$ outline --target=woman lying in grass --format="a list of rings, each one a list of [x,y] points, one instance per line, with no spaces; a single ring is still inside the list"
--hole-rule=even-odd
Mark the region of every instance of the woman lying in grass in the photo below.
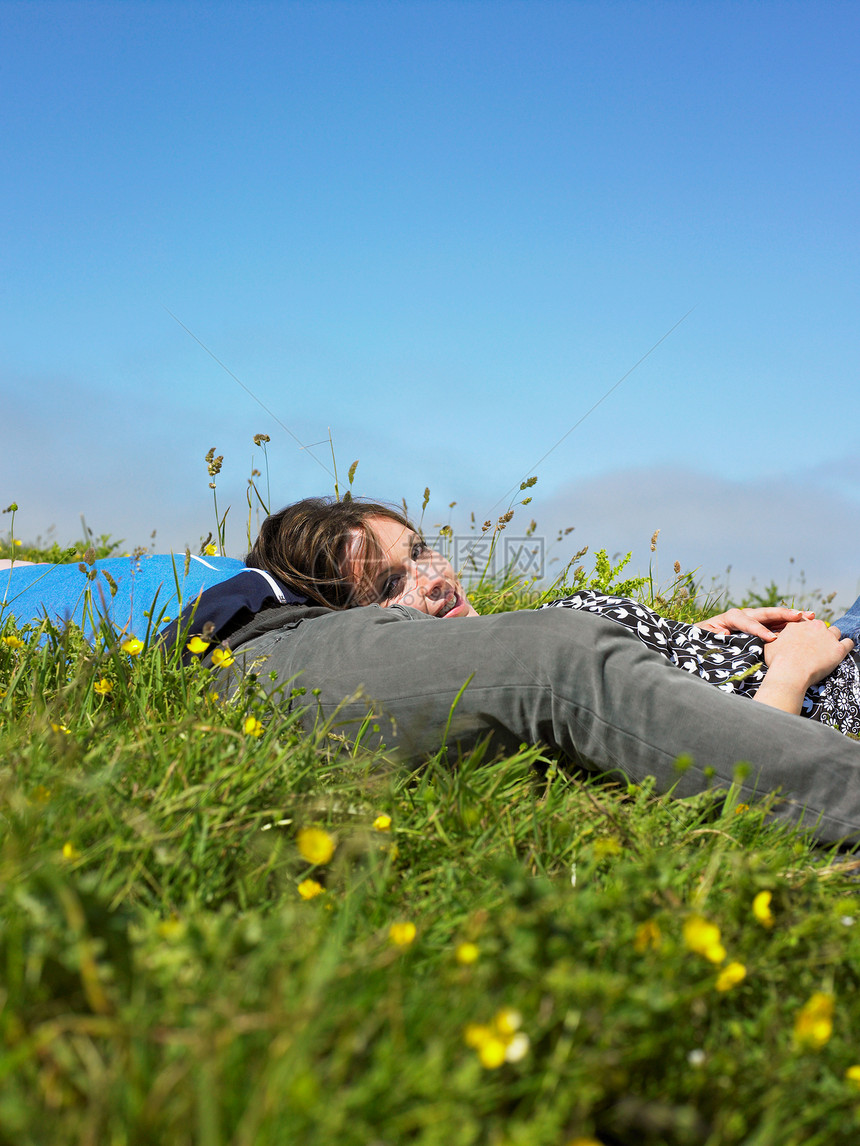
[[[531,745],[537,758],[557,753],[588,770],[684,797],[719,787],[746,804],[774,792],[773,815],[808,827],[821,842],[860,841],[860,743],[831,731],[860,729],[857,662],[852,651],[860,604],[830,630],[799,609],[733,610],[692,626],[668,620],[627,599],[578,592],[555,607],[476,615],[449,564],[431,552],[405,518],[383,505],[318,501],[302,502],[268,519],[244,567],[203,569],[212,587],[187,589],[195,560],[165,557],[119,562],[116,596],[101,561],[68,568],[71,583],[48,601],[45,589],[61,566],[13,570],[3,575],[0,620],[69,616],[69,595],[86,595],[95,613],[114,605],[114,623],[157,626],[165,610],[176,615],[166,598],[171,583],[185,605],[180,628],[173,622],[162,638],[213,665],[212,689],[253,709],[260,691],[269,694],[315,736],[362,751],[384,749],[392,760],[419,764],[440,751],[450,761],[475,751],[481,758]],[[730,695],[758,696],[759,704],[736,704]],[[802,712],[808,720],[786,715],[779,707]],[[157,604],[150,587],[159,580]]]
[[[361,606],[413,609],[433,619],[465,619],[478,617],[448,560],[430,548],[405,516],[383,503],[316,499],[300,501],[267,518],[245,564],[223,558],[180,560],[164,556],[96,562],[89,572],[70,566],[29,566],[7,574],[6,607],[21,623],[44,614],[55,619],[67,615],[96,630],[86,616],[80,587],[104,572],[111,592],[97,579],[93,610],[124,630],[145,632],[160,613],[151,606],[154,594],[174,612],[177,592],[183,600],[197,599],[162,635],[169,643],[187,631],[229,643],[258,614],[273,607],[314,603],[336,611]],[[860,601],[829,629],[810,612],[782,607],[731,610],[692,625],[661,617],[648,607],[630,599],[581,590],[541,607],[571,609],[597,614],[632,631],[644,645],[684,671],[733,694],[813,719],[853,735],[860,735],[860,663],[852,651],[860,633]]]
[[[730,693],[827,724],[845,733],[860,735],[860,662],[853,652],[858,634],[860,601],[837,623],[829,627],[811,612],[781,607],[730,610],[691,625],[661,617],[649,607],[629,599],[584,590],[542,606],[586,610],[630,629],[642,643],[682,669]],[[245,564],[265,570],[310,599],[336,609],[372,605],[387,608],[406,606],[438,619],[478,617],[448,560],[431,548],[404,515],[380,503],[307,499],[268,517]]]

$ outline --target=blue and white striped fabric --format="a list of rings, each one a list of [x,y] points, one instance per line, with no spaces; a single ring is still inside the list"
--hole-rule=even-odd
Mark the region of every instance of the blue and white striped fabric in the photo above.
[[[97,574],[92,580],[76,565],[21,565],[0,571],[0,625],[11,615],[19,627],[39,623],[46,618],[61,626],[73,620],[91,641],[103,619],[109,621],[118,633],[143,639],[177,617],[180,611],[204,590],[231,578],[244,569],[244,563],[237,558],[191,556],[186,573],[186,555],[151,555],[111,558],[96,561],[90,570]],[[114,595],[110,578],[117,587]]]

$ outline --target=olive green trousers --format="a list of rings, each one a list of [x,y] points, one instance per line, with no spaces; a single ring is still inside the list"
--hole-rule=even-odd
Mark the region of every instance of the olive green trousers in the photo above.
[[[304,706],[303,720],[310,725],[319,721],[370,746],[385,745],[407,761],[419,760],[445,743],[467,749],[489,735],[500,750],[537,743],[562,752],[590,770],[620,774],[638,783],[653,776],[658,790],[683,796],[733,783],[738,762],[749,763],[738,799],[748,802],[772,791],[780,794],[774,814],[807,827],[823,842],[860,838],[860,744],[827,727],[724,692],[679,669],[643,646],[629,630],[585,611],[555,609],[440,621],[403,606],[363,608],[342,612],[287,606],[266,611],[233,642],[237,661],[221,682],[225,693],[235,689],[237,675],[254,670],[267,690],[282,689],[285,704]],[[678,771],[678,757],[688,757],[686,770]],[[304,695],[290,698],[293,686],[305,689]]]

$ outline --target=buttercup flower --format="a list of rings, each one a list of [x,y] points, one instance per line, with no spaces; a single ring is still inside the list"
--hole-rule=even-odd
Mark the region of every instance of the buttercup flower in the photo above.
[[[407,947],[413,943],[416,937],[417,931],[415,924],[410,921],[399,921],[392,924],[389,930],[389,939],[392,944],[401,947]]]
[[[301,829],[297,835],[297,845],[300,853],[307,862],[317,865],[328,863],[332,858],[336,846],[334,838],[324,829],[313,827]]]
[[[78,857],[81,854],[71,841],[66,841],[62,848],[62,855],[64,859],[70,861]]]
[[[850,1065],[846,1070],[844,1077],[849,1081],[860,1087],[860,1065]]]
[[[129,636],[120,646],[123,652],[132,657],[138,656],[144,650],[144,642],[133,636]]]
[[[220,648],[216,648],[213,652],[211,657],[212,663],[215,667],[228,667],[236,662],[231,650]]]
[[[773,926],[774,920],[770,907],[772,896],[770,891],[765,890],[760,892],[754,897],[752,905],[752,912],[755,917],[764,927],[769,928]]]
[[[464,1041],[471,1047],[477,1051],[480,1062],[487,1069],[496,1069],[504,1063],[507,1047],[506,1041],[490,1026],[475,1024],[468,1024],[464,1031]]]
[[[717,978],[715,986],[718,991],[724,992],[729,990],[738,984],[745,978],[747,973],[746,968],[742,963],[735,961],[729,963],[722,969]]]
[[[688,949],[703,956],[713,963],[720,963],[726,958],[726,952],[720,940],[720,931],[717,926],[698,915],[691,915],[685,921],[683,927],[684,941]]]
[[[24,647],[25,642],[18,637],[9,635],[2,638],[4,644],[13,649],[19,649]]]
[[[521,1013],[511,1008],[503,1008],[496,1016],[494,1021],[496,1029],[505,1036],[512,1036],[520,1028],[522,1021]]]
[[[243,724],[243,731],[247,736],[259,737],[263,735],[264,731],[264,726],[255,716],[249,715],[245,720]]]
[[[186,646],[187,650],[196,656],[202,654],[208,649],[210,642],[204,640],[200,637],[195,635],[188,642]]]
[[[213,556],[218,555],[218,547],[213,543],[209,543],[204,549],[204,555],[209,556]]]
[[[799,1011],[794,1024],[794,1041],[799,1048],[820,1049],[828,1042],[832,1034],[833,1025],[834,995],[823,992],[815,992]]]
[[[466,1044],[476,1050],[482,1065],[487,1069],[496,1069],[506,1062],[519,1062],[528,1051],[530,1043],[527,1034],[518,1030],[522,1020],[519,1012],[511,1008],[504,1008],[499,1011],[490,1024],[468,1024],[464,1030],[464,1040]]]
[[[309,900],[325,892],[325,889],[318,881],[308,878],[298,884],[297,890],[302,899]]]
[[[100,678],[93,686],[94,691],[101,696],[106,696],[112,691],[114,686],[112,682],[106,678]]]
[[[458,963],[462,965],[470,965],[477,961],[481,952],[474,942],[463,942],[458,945],[455,952],[455,957]]]
[[[656,920],[651,919],[645,921],[638,926],[633,941],[634,950],[638,953],[642,953],[650,947],[655,949],[660,946],[662,939],[661,932]]]
[[[749,810],[749,804],[745,803],[740,803],[735,806],[734,814],[741,814]]]
[[[373,822],[373,828],[380,832],[386,832],[390,831],[392,820],[390,815],[383,813],[377,815]]]

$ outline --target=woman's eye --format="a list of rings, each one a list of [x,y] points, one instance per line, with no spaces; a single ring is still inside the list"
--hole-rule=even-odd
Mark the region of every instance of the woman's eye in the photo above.
[[[402,575],[394,575],[386,579],[380,591],[380,600],[389,600],[396,595],[400,590]]]
[[[418,540],[413,543],[411,551],[411,559],[414,561],[418,561],[429,552],[429,548],[423,540]]]

